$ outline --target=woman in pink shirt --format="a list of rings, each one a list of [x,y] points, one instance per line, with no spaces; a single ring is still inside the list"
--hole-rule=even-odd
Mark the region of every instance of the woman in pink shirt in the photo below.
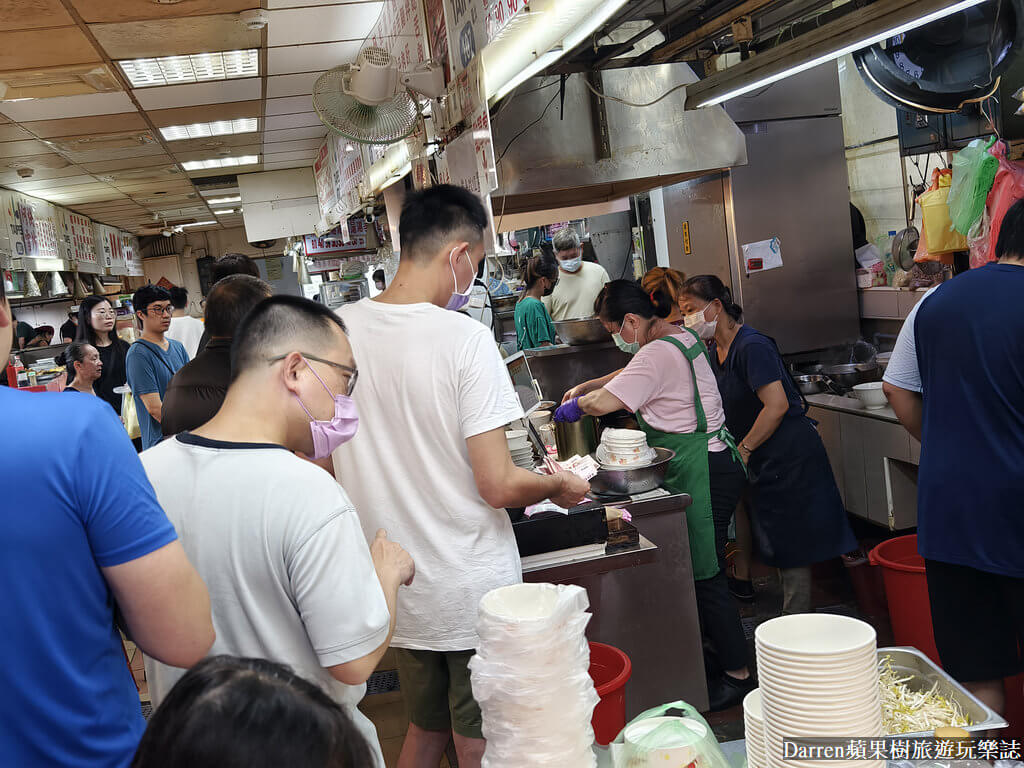
[[[674,450],[664,486],[674,493],[688,493],[694,501],[687,511],[687,525],[698,606],[703,632],[715,649],[723,673],[708,681],[712,711],[737,705],[754,684],[747,667],[747,647],[737,609],[729,593],[723,563],[727,528],[745,482],[745,471],[734,442],[727,429],[718,386],[704,344],[694,332],[667,322],[672,306],[671,299],[660,291],[649,294],[636,283],[618,279],[607,284],[595,303],[595,311],[604,326],[616,336],[620,347],[636,350],[632,361],[613,378],[583,383],[573,390],[576,395],[557,409],[555,420],[576,421],[584,414],[599,416],[625,409],[635,413],[650,445]]]

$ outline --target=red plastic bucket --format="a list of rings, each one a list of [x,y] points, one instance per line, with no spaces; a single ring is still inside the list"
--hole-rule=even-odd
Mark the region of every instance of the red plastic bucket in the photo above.
[[[868,554],[871,565],[881,565],[890,619],[896,645],[916,647],[935,662],[941,665],[934,639],[924,560],[917,552],[917,534],[890,539],[879,544]]]
[[[593,711],[592,722],[596,742],[601,745],[606,745],[613,741],[626,724],[625,711],[625,686],[631,675],[632,667],[629,657],[619,649],[609,645],[593,642],[589,642],[590,660],[589,673],[594,682],[600,700]]]

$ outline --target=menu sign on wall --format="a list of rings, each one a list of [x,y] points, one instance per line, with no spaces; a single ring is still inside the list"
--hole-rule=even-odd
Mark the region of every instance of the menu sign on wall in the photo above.
[[[449,53],[452,74],[456,74],[468,66],[474,57],[491,41],[498,37],[515,16],[527,6],[527,0],[444,0],[445,16],[449,46]]]
[[[336,189],[333,177],[333,155],[332,148],[335,142],[335,137],[332,133],[327,135],[319,149],[313,168],[321,217],[327,218],[337,203]]]
[[[89,273],[99,273],[103,271],[102,266],[98,263],[93,223],[90,219],[79,214],[68,211],[66,216],[69,251],[70,258],[77,266],[78,271]]]

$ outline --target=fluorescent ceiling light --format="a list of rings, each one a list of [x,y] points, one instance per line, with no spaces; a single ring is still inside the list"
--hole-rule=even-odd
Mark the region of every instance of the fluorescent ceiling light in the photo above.
[[[697,108],[718,104],[733,98],[767,86],[786,78],[842,57],[855,51],[936,21],[960,11],[980,4],[987,0],[962,0],[948,6],[898,26],[848,45],[835,51],[822,55],[803,63],[744,85],[698,104]]]
[[[571,51],[588,38],[616,12],[626,4],[626,0],[608,0],[599,8],[587,14],[585,21],[567,34],[563,40],[563,48],[567,51]]]
[[[254,155],[248,155],[237,157],[222,157],[205,160],[187,161],[182,163],[183,170],[190,171],[254,164],[259,162],[258,156]]]
[[[244,118],[240,119],[198,123],[187,125],[164,127],[159,130],[166,141],[174,141],[224,135],[229,135],[253,132],[258,131],[258,118]]]
[[[180,225],[181,228],[190,227],[213,225],[219,223],[211,219],[210,221],[203,221],[184,224]]]
[[[229,196],[231,197],[226,197],[208,200],[206,201],[208,205],[219,205],[237,202],[241,201],[241,196]]]
[[[492,97],[495,101],[501,99],[525,81],[559,60],[563,55],[565,51],[562,47],[554,48],[539,56],[522,70],[517,75],[500,87]]]
[[[235,213],[235,209],[224,209],[222,210],[214,210],[213,213],[218,216],[229,215]]]
[[[241,50],[117,61],[132,86],[136,88],[251,77],[259,75],[258,49]]]

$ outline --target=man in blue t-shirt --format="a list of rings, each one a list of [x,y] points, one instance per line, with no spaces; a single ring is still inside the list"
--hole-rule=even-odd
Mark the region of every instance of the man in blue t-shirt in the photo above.
[[[142,332],[141,338],[131,346],[126,358],[127,379],[133,395],[140,425],[143,451],[155,445],[162,439],[161,421],[163,396],[173,375],[189,361],[188,353],[180,342],[165,336],[170,326],[173,308],[169,292],[159,286],[147,285],[135,292],[131,301]]]
[[[1024,201],[1017,201],[1004,216],[996,246],[997,261],[956,277],[924,297],[908,320],[888,366],[884,390],[902,424],[922,442],[918,482],[918,549],[925,560],[935,640],[944,668],[994,710],[1004,711],[1004,680],[1024,670],[1024,530],[1024,360]]]
[[[126,768],[131,760],[145,726],[135,685],[127,667],[115,621],[115,603],[131,636],[144,653],[177,666],[192,666],[206,654],[214,639],[207,589],[189,562],[173,528],[159,505],[124,429],[107,404],[97,398],[65,398],[55,393],[29,393],[0,387],[0,458],[7,480],[0,498],[0,715],[0,765],[81,768]],[[11,346],[11,311],[0,279],[0,360],[6,360]]]

